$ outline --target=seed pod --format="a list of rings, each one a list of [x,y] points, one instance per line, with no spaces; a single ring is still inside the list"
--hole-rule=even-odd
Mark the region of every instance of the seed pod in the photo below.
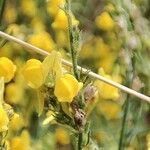
[[[81,109],[77,109],[79,110],[76,110],[74,118],[75,122],[79,128],[80,130],[86,123],[86,117],[85,112]]]

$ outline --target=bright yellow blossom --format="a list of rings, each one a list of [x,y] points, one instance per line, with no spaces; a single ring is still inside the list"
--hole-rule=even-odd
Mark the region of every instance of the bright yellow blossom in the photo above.
[[[9,119],[5,110],[1,107],[0,108],[0,132],[6,131],[8,128]]]
[[[6,83],[10,81],[14,76],[15,75],[16,67],[11,60],[5,57],[1,57],[0,60],[0,77],[4,77],[4,79]]]
[[[10,145],[11,149],[12,150],[29,150],[30,148],[30,137],[28,132],[27,131],[23,131],[21,135],[21,136],[14,137],[12,140]]]
[[[108,12],[104,12],[102,13],[98,16],[97,17],[95,21],[97,27],[105,31],[109,31],[109,30],[113,29],[114,25],[114,21],[113,20],[109,14]]]
[[[44,80],[43,69],[42,64],[39,60],[33,59],[31,59],[27,61],[22,71],[22,73],[28,85],[32,87],[33,88],[37,89],[38,88],[43,84]]]
[[[100,97],[104,99],[110,99],[115,100],[119,98],[119,93],[118,89],[101,81],[97,80],[96,82],[95,80],[95,85],[98,87],[99,91]],[[112,77],[109,75],[105,74],[104,70],[103,69],[102,67],[99,71],[100,75],[101,75],[108,79],[112,80]]]
[[[66,31],[68,27],[68,21],[67,16],[63,10],[59,10],[58,14],[57,14],[53,23],[52,22],[52,27],[55,29],[65,30]],[[72,14],[72,24],[74,27],[78,25],[79,23],[79,21],[75,19],[75,18]]]
[[[73,98],[77,95],[82,86],[82,83],[77,81],[75,77],[70,74],[65,74],[65,75],[57,80],[56,81],[54,93],[55,95],[58,99],[58,101],[63,102],[70,102],[68,103],[72,102]]]
[[[48,33],[44,31],[39,31],[41,32],[35,33],[29,36],[27,41],[33,45],[45,50],[49,52],[50,52],[54,49],[55,45],[53,40],[51,36],[50,37],[50,33],[49,35]]]
[[[57,14],[61,6],[62,8],[64,4],[64,0],[49,0],[47,3],[47,10],[49,14],[53,17],[55,17]]]

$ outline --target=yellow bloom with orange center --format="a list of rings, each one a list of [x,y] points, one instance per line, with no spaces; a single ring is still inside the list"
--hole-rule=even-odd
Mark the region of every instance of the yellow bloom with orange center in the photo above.
[[[108,12],[104,12],[102,13],[98,16],[96,18],[95,22],[97,27],[105,31],[107,31],[112,30],[114,26],[114,22],[112,18],[111,17]]]
[[[23,117],[15,113],[12,118],[9,125],[9,129],[13,131],[15,131],[19,130],[23,127],[24,127],[25,124],[24,123]]]
[[[82,88],[83,84],[83,83],[77,81],[77,80],[73,75],[69,74],[65,74],[64,76],[56,80],[55,88],[54,93],[55,95],[58,99],[58,101],[63,102],[70,102],[68,103],[72,102],[73,98],[76,96],[77,96],[78,93],[81,88]]]
[[[65,129],[61,128],[58,128],[56,131],[55,135],[56,139],[56,141],[60,144],[65,145],[70,143],[70,138],[68,133]]]
[[[30,137],[28,132],[27,131],[23,131],[21,135],[19,136],[14,137],[11,142],[10,146],[11,150],[29,150],[30,148]]]
[[[40,31],[40,32],[35,33],[29,36],[27,41],[31,44],[35,46],[45,50],[49,52],[51,52],[55,47],[54,41],[53,41],[52,37],[48,33],[44,31]]]
[[[6,131],[8,128],[9,119],[5,110],[1,107],[0,110],[0,132]]]
[[[55,29],[65,30],[66,31],[68,27],[68,21],[67,16],[63,10],[59,10],[58,14],[57,14],[53,23],[52,22],[52,27]],[[72,14],[72,24],[74,27],[78,25],[79,23],[78,19],[77,21],[76,19]]]
[[[101,98],[106,99],[110,99],[115,100],[119,98],[119,90],[116,88],[112,86],[101,81],[97,80],[96,82],[95,80],[95,85],[97,86],[99,90],[99,94]],[[100,75],[101,75],[108,79],[112,80],[112,78],[109,74],[108,76],[104,71],[102,67],[99,71]]]
[[[44,80],[43,69],[42,64],[39,60],[35,59],[31,59],[27,61],[22,71],[22,73],[24,77],[25,81],[26,79],[27,84],[33,88],[37,89],[38,88],[43,84]]]
[[[14,76],[15,75],[16,67],[11,60],[5,57],[1,57],[0,60],[0,77],[4,77],[4,79],[6,83],[10,81]]]

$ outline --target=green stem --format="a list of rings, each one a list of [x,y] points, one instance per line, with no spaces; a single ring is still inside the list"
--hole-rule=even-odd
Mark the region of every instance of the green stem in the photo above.
[[[82,147],[83,135],[81,131],[78,136],[78,150],[82,150]]]
[[[1,0],[0,3],[0,27],[1,25],[2,19],[5,6],[6,0]]]
[[[124,115],[123,114],[122,127],[120,137],[118,150],[122,150],[123,148],[124,134],[125,136],[126,123],[127,117],[129,106],[129,95],[127,95],[127,100],[125,102]]]
[[[77,79],[79,79],[79,76],[77,66],[77,52],[75,48],[74,47],[74,43],[73,45],[74,42],[73,37],[74,39],[73,34],[74,34],[73,31],[72,21],[71,12],[71,5],[70,0],[66,0],[67,8],[68,23],[68,28],[69,36],[70,50],[72,61],[74,74]]]
[[[123,114],[122,126],[120,135],[119,144],[118,150],[122,150],[124,149],[124,145],[125,141],[124,138],[127,125],[126,120],[127,122],[127,117],[129,109],[130,100],[130,96],[128,93],[127,98],[125,102],[124,115]],[[134,56],[132,59],[130,51],[127,51],[128,55],[129,59],[130,57],[130,61],[129,65],[130,64],[127,70],[127,83],[126,83],[128,87],[131,87],[133,79],[134,73],[134,61],[135,63]]]

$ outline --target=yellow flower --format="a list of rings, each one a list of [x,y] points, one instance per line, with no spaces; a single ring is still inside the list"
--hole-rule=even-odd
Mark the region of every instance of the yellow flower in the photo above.
[[[55,17],[57,14],[61,6],[62,8],[64,4],[64,0],[49,0],[47,3],[47,10],[49,14],[53,17]]]
[[[72,102],[73,98],[77,95],[79,91],[82,87],[82,83],[77,81],[75,77],[69,74],[65,74],[65,75],[57,80],[56,81],[54,93],[55,95],[58,99],[58,101],[63,102],[70,102],[68,103]]]
[[[30,148],[30,137],[28,132],[27,131],[23,131],[21,135],[21,136],[14,137],[12,140],[10,145],[11,149],[12,150],[29,150]]]
[[[8,129],[8,125],[9,121],[6,111],[1,107],[0,110],[0,132],[6,131]]]
[[[100,102],[97,106],[97,109],[98,113],[102,113],[108,120],[113,119],[117,119],[119,116],[120,111],[121,113],[121,109],[120,105],[117,104],[113,102],[107,101],[102,101],[104,102]]]
[[[0,77],[4,77],[4,79],[6,83],[10,81],[14,76],[15,75],[16,67],[11,60],[5,57],[1,57],[0,60]]]
[[[95,21],[97,27],[105,31],[109,31],[109,30],[113,29],[114,25],[114,22],[108,12],[104,12],[98,16],[97,17]]]
[[[52,22],[52,26],[54,29],[58,29],[65,30],[66,31],[68,27],[68,20],[66,15],[64,11],[63,10],[59,10],[58,14],[57,14],[53,23]],[[72,24],[74,27],[78,25],[79,23],[79,21],[75,19],[75,18],[72,14]]]
[[[64,145],[69,144],[70,140],[68,132],[62,128],[58,128],[56,131],[55,135],[56,139],[56,141],[60,144]]]
[[[95,85],[98,87],[99,91],[100,97],[104,99],[110,99],[115,100],[119,98],[119,93],[118,89],[101,81],[97,80],[96,82],[95,80]],[[109,75],[105,74],[104,70],[103,69],[102,67],[99,71],[101,73],[99,74],[107,78],[108,79],[112,80],[112,77]]]
[[[43,84],[44,80],[43,69],[42,64],[39,60],[33,59],[31,59],[27,61],[22,71],[22,73],[24,77],[25,81],[26,79],[27,84],[33,88],[37,89],[38,88]]]
[[[36,14],[37,9],[36,8],[36,4],[34,0],[22,0],[21,2],[20,11],[25,15],[29,17],[34,17]]]
[[[5,97],[7,101],[8,102],[12,104],[17,104],[19,102],[20,96],[20,91],[19,92],[18,94],[18,90],[21,90],[19,88],[17,85],[18,84],[12,83],[11,83],[7,85],[5,91]]]
[[[4,14],[4,18],[7,23],[10,24],[15,22],[17,17],[17,13],[15,7],[14,8],[13,4],[7,3],[6,8]]]
[[[44,31],[40,31],[40,32],[33,34],[30,36],[29,36],[27,41],[33,45],[45,50],[49,52],[51,52],[55,47],[55,46],[54,42],[52,38],[48,33]]]
[[[16,130],[20,130],[23,126],[24,128],[24,123],[23,118],[19,115],[15,113],[12,118],[9,125],[9,129],[15,131]]]

